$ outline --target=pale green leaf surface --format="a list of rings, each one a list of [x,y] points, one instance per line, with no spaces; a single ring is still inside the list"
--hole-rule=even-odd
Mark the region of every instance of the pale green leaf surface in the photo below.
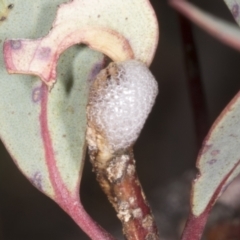
[[[22,75],[7,75],[1,54],[1,81],[0,85],[1,105],[0,121],[1,123],[0,136],[21,170],[37,187],[48,195],[53,197],[53,192],[58,189],[64,192],[65,185],[70,193],[74,191],[77,197],[76,190],[80,180],[80,174],[85,147],[86,118],[85,114],[91,70],[96,71],[103,59],[103,55],[86,49],[81,50],[74,47],[63,53],[59,60],[58,57],[64,50],[80,41],[81,37],[93,40],[93,49],[95,43],[101,49],[103,39],[98,43],[94,34],[101,33],[108,37],[113,37],[112,43],[124,41],[126,47],[130,44],[134,57],[150,64],[156,49],[158,38],[158,26],[154,12],[148,0],[118,1],[74,0],[62,5],[63,1],[50,1],[46,0],[40,1],[26,1],[20,2],[15,0],[11,2],[15,7],[10,10],[6,8],[10,3],[5,1],[4,3],[6,19],[0,27],[1,40],[1,49],[3,40],[8,39],[20,39],[16,41],[8,41],[10,52],[6,53],[6,61],[15,68],[10,72],[29,73],[33,75],[34,71],[29,71],[30,67],[37,68],[40,74],[45,73],[51,78],[57,76],[46,73],[51,70],[51,66],[58,66],[57,78],[58,82],[47,96],[47,112],[43,114],[43,92],[39,78]],[[44,53],[47,48],[52,58]],[[22,38],[26,38],[34,40],[20,40]],[[44,115],[45,120],[39,120]],[[108,48],[108,52],[115,51]],[[25,70],[20,70],[23,65]],[[12,49],[14,54],[10,55]],[[59,183],[59,186],[52,186]],[[47,33],[52,28],[51,33]]]
[[[240,0],[224,0],[224,1],[232,14],[235,20],[238,24],[240,27]]]
[[[199,154],[197,164],[200,174],[193,184],[192,199],[192,210],[194,215],[199,216],[207,208],[211,201],[215,202],[217,198],[236,175],[240,173],[240,167],[239,165],[240,157],[240,94],[239,92],[236,97],[232,100],[218,118],[214,124],[204,142],[202,149]]]
[[[91,69],[95,64],[102,61],[102,55],[86,48],[81,47],[73,47],[61,56],[58,68],[58,82],[55,87],[49,95],[48,117],[51,136],[55,155],[60,174],[68,190],[71,192],[75,190],[79,183],[82,164],[85,147],[85,135],[86,121],[85,110],[87,101],[88,89],[88,80]],[[33,98],[39,98],[37,90],[42,83],[37,77],[26,75],[9,75],[5,69],[2,52],[1,51],[0,62],[0,135],[2,140],[20,169],[30,180],[33,184],[50,197],[53,197],[53,191],[46,162],[43,142],[41,136],[39,120],[40,108],[40,100],[33,101]],[[58,5],[64,1],[56,0],[52,1],[44,0],[34,1],[34,5],[31,0],[18,1],[11,1],[14,6],[7,18],[0,26],[0,48],[2,49],[3,40],[7,38],[36,38],[48,33],[54,19]]]
[[[81,170],[83,159],[84,161],[85,147],[86,117],[86,108],[88,97],[88,92],[90,84],[92,68],[95,71],[95,67],[100,70],[103,59],[102,54],[93,51],[85,47],[73,47],[79,51],[78,55],[74,57],[74,51],[72,51],[73,55],[73,60],[68,56],[63,55],[60,59],[58,69],[59,77],[57,82],[51,92],[48,104],[49,129],[54,143],[57,167],[60,171],[63,180],[71,191],[74,191],[79,184],[78,177],[79,179],[79,170]],[[62,58],[64,62],[60,62]]]
[[[61,53],[71,46],[80,43],[85,43],[91,48],[103,53],[109,57],[114,61],[123,61],[129,59],[135,59],[144,62],[147,66],[151,63],[157,47],[159,31],[156,16],[148,0],[134,0],[130,1],[126,0],[107,0],[103,1],[91,0],[74,0],[64,4],[60,5],[54,22],[53,22],[51,31],[47,34],[37,39],[18,39],[5,41],[4,47],[4,51],[6,66],[9,72],[14,73],[18,73],[33,74],[38,76],[51,88],[56,81],[56,69],[57,61]]]
[[[84,43],[118,61],[135,58],[150,65],[156,49],[158,38],[158,27],[155,14],[148,0],[118,0],[92,1],[80,0],[71,0],[64,4],[62,0],[38,0],[10,1],[14,6],[13,9],[6,7],[11,3],[6,1],[2,2],[5,10],[0,11],[0,18],[3,22],[0,26],[0,45],[1,49],[0,64],[0,136],[18,167],[35,186],[58,203],[88,235],[92,239],[113,239],[110,235],[100,228],[88,215],[83,208],[79,198],[79,186],[85,151],[86,111],[90,81],[104,65],[104,54],[95,52],[86,47],[70,46],[80,43]],[[9,75],[7,72],[36,75],[42,79],[27,75]],[[47,83],[52,92],[47,92]],[[69,11],[64,15],[67,7]]]
[[[59,9],[58,14],[54,23],[54,26],[63,25],[67,21],[71,22],[72,21],[77,22],[78,28],[81,29],[88,27],[96,27],[104,29],[112,29],[126,38],[133,50],[135,58],[149,65],[153,59],[158,41],[158,25],[155,14],[150,4],[149,0],[110,0],[106,1],[92,0],[74,0],[73,2],[64,5]]]
[[[199,170],[199,175],[193,184],[192,195],[192,213],[196,216],[204,215],[204,211],[209,212],[213,204],[217,199],[225,188],[240,171],[239,160],[240,162],[240,95],[238,94],[229,104],[218,118],[214,124],[204,142],[202,149],[199,154],[197,161],[197,166]],[[169,0],[172,6],[210,34],[226,44],[240,51],[240,29],[236,26],[213,16],[199,9],[192,4],[184,0]],[[233,2],[237,4],[239,1],[233,1]]]

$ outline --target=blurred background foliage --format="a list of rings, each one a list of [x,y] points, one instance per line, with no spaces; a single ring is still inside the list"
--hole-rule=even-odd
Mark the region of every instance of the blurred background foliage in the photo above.
[[[159,94],[153,110],[135,146],[135,157],[137,161],[137,170],[144,189],[156,217],[163,239],[177,239],[177,235],[182,227],[188,204],[190,181],[193,175],[196,157],[199,149],[196,139],[191,106],[186,78],[181,37],[179,29],[178,15],[168,5],[166,0],[151,0],[160,24],[160,41],[154,61],[151,66],[152,71],[159,83]],[[0,148],[0,240],[83,240],[88,239],[77,226],[56,204],[34,188],[25,178],[16,167],[1,143]],[[239,89],[240,53],[222,44],[197,27],[193,26],[193,30],[197,48],[208,111],[211,125],[221,111],[236,93]],[[95,176],[87,159],[85,165],[81,187],[81,199],[86,209],[95,220],[119,239],[122,239],[120,223],[116,217],[114,212],[95,180]],[[193,3],[215,15],[234,23],[232,16],[222,0],[194,0]],[[230,210],[220,206],[220,211],[230,217],[234,215]]]

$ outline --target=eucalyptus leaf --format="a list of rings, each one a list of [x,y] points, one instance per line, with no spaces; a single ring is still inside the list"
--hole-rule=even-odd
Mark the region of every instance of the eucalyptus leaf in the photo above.
[[[240,157],[240,149],[238,145],[240,140],[240,134],[238,137],[238,129],[240,129],[240,99],[238,94],[228,105],[212,126],[210,132],[204,141],[202,149],[199,154],[197,162],[197,166],[199,170],[199,175],[193,184],[192,195],[192,214],[197,217],[198,217],[206,211],[209,212],[213,204],[219,196],[224,187],[239,173],[240,169],[238,166]],[[198,8],[184,0],[170,0],[171,5],[205,30],[214,36],[220,39],[226,43],[227,42],[234,45],[236,48],[240,41],[240,29],[213,16],[198,9]]]
[[[224,1],[229,9],[238,25],[240,26],[240,0],[224,0]]]
[[[93,239],[110,239],[89,217],[83,209],[79,200],[79,187],[84,160],[85,148],[86,115],[85,111],[88,97],[89,81],[97,71],[101,69],[104,57],[101,53],[95,52],[86,47],[73,46],[61,56],[58,67],[58,82],[50,93],[47,88],[38,77],[27,75],[9,75],[5,68],[2,49],[0,57],[0,137],[18,167],[34,186],[58,203],[82,228]],[[47,33],[51,26],[58,7],[63,1],[47,1],[41,0],[33,2],[27,1],[11,1],[13,8],[9,10],[7,17],[0,26],[0,48],[3,49],[3,39],[12,38],[22,37],[35,38]],[[10,2],[4,2],[4,6],[9,6]]]
[[[2,1],[3,9],[0,14],[3,18],[0,27],[1,45],[0,72],[0,94],[1,98],[0,107],[0,135],[2,140],[15,162],[26,177],[41,191],[50,197],[60,205],[92,239],[113,239],[110,235],[103,231],[87,214],[81,204],[79,196],[79,187],[85,152],[86,110],[91,79],[99,72],[104,65],[104,53],[113,59],[118,61],[135,58],[149,65],[154,55],[158,39],[158,27],[155,14],[148,0],[120,1],[111,0],[99,1],[74,0],[64,4],[63,1],[57,1],[40,0],[33,3],[29,0],[21,2],[15,0],[10,3]],[[79,43],[85,43],[102,53],[95,52],[86,47],[72,46]],[[37,76],[15,75],[9,75],[4,66],[4,62],[9,73],[28,74]]]
[[[71,46],[78,43],[84,43],[96,50],[105,54],[114,61],[122,61],[130,59],[135,59],[144,62],[147,66],[151,63],[157,47],[158,39],[158,26],[155,14],[148,0],[134,0],[130,1],[126,0],[107,0],[103,1],[91,0],[74,0],[60,6],[51,30],[47,36],[36,39],[18,39],[5,41],[4,48],[4,53],[7,70],[11,73],[18,73],[33,74],[37,75],[51,88],[56,81],[56,67],[58,59],[61,53]]]
[[[240,173],[240,147],[240,94],[239,92],[223,111],[214,124],[205,140],[197,161],[197,166],[200,172],[199,176],[195,181],[193,185],[192,196],[192,210],[194,215],[198,216],[204,212],[208,206],[210,209],[212,205],[230,182]]]
[[[211,209],[218,198],[235,177],[240,173],[240,115],[240,92],[235,97],[222,112],[213,125],[209,133],[205,139],[197,160],[197,166],[199,173],[193,183],[191,194],[191,210],[183,233],[182,240],[200,239]],[[217,39],[239,51],[240,49],[240,29],[232,24],[226,22],[201,10],[184,0],[169,0],[170,4],[176,9]],[[236,20],[238,21],[239,1],[227,1],[226,1]]]
[[[31,181],[35,186],[53,199],[54,195],[52,185],[49,179],[48,169],[45,162],[45,155],[43,143],[41,136],[39,119],[41,104],[41,81],[37,77],[22,75],[9,75],[6,70],[3,59],[3,52],[0,57],[0,94],[1,98],[0,105],[0,121],[1,125],[0,130],[0,134],[1,138],[14,160],[21,170]],[[25,36],[34,37],[40,36],[42,33],[47,32],[52,22],[58,6],[62,1],[45,1],[39,1],[34,4],[29,1],[11,1],[14,6],[7,18],[0,27],[0,33],[1,39],[21,37]],[[65,60],[62,64],[61,72],[70,71],[68,61],[74,58],[74,48],[67,55]],[[45,18],[45,24],[42,24],[42,18]],[[3,47],[3,41],[1,41],[1,50]],[[71,160],[65,163],[71,165]],[[79,144],[79,149],[82,147]],[[62,77],[61,81],[64,81]]]
[[[199,173],[196,179],[194,180],[191,193],[191,210],[183,233],[182,240],[201,239],[202,234],[210,212],[214,204],[218,198],[227,187],[240,172],[240,147],[239,149],[240,141],[240,91],[227,106],[216,120],[205,139],[197,160],[197,166]]]

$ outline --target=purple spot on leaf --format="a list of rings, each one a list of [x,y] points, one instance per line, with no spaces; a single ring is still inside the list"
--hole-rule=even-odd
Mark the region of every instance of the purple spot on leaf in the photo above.
[[[3,15],[0,19],[0,21],[5,21],[6,19],[5,15],[4,17]]]
[[[228,136],[236,138],[239,137],[235,134],[231,134]]]
[[[91,70],[90,75],[89,73],[89,77],[88,79],[90,83],[94,80],[98,73],[103,69],[104,63],[105,62],[99,62],[101,63],[96,63],[92,69]]]
[[[207,162],[209,165],[213,165],[216,161],[217,163],[217,159],[212,159]]]
[[[237,18],[239,15],[239,6],[237,3],[233,5],[231,10],[232,14],[234,17],[235,18]]]
[[[42,176],[40,172],[36,172],[31,180],[32,184],[37,188],[41,190],[42,190]]]
[[[211,155],[214,156],[218,155],[220,152],[220,150],[213,150],[212,152],[211,150]]]
[[[21,45],[21,40],[10,40],[10,45],[12,49],[17,50],[21,49],[22,43]]]
[[[41,100],[42,96],[42,88],[40,87],[35,87],[37,88],[33,89],[32,94],[32,101],[35,103],[39,102]]]
[[[14,5],[15,4],[9,4],[8,7],[8,9],[13,9]]]
[[[45,60],[49,58],[51,52],[51,48],[47,47],[43,47],[39,49],[38,52],[38,56],[41,60]]]

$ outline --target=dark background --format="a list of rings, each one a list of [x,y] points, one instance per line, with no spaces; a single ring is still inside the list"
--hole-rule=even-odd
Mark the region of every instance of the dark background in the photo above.
[[[172,180],[180,178],[187,170],[194,169],[195,161],[198,150],[196,139],[190,99],[186,81],[182,45],[177,14],[168,5],[166,0],[152,0],[151,2],[156,12],[160,25],[160,41],[154,62],[151,66],[152,71],[159,83],[160,92],[155,106],[135,146],[135,155],[139,177],[145,190],[147,197],[153,208],[159,225],[162,221],[161,212],[162,202],[165,196],[162,192]],[[36,190],[19,171],[1,143],[0,148],[0,240],[83,240],[88,239],[70,218],[52,201]],[[240,54],[219,42],[195,26],[193,28],[197,49],[209,116],[209,122],[212,123],[230,100],[237,92],[239,88],[240,62]],[[95,176],[91,171],[90,163],[86,160],[81,187],[81,198],[86,209],[95,220],[117,237],[121,238],[121,227],[112,208],[101,191],[95,180]],[[219,17],[234,22],[231,15],[223,1],[215,0],[194,0],[193,3]]]

